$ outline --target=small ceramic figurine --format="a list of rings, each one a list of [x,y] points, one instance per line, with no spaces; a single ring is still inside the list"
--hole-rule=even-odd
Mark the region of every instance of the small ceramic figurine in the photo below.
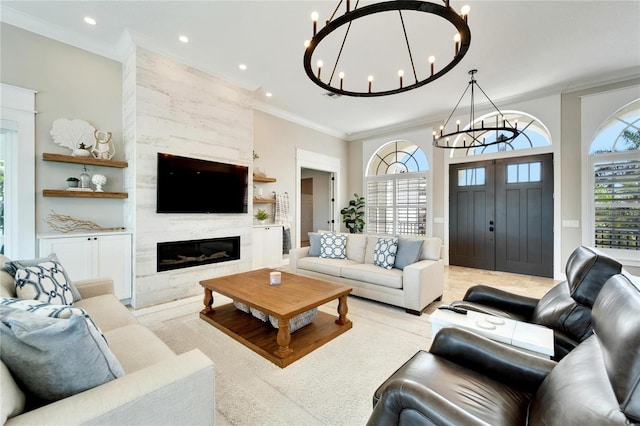
[[[72,155],[72,156],[79,157],[90,157],[91,155],[90,151],[87,148],[84,143],[80,143],[77,148],[73,150]]]
[[[107,180],[105,176],[100,174],[94,174],[91,179],[92,183],[97,186],[96,187],[95,192],[103,192],[102,186],[107,183],[106,182]]]
[[[91,149],[91,154],[97,159],[105,159],[110,160],[115,154],[115,150],[113,146],[110,142],[112,137],[112,132],[107,132],[95,130],[94,134],[96,142],[92,150]]]

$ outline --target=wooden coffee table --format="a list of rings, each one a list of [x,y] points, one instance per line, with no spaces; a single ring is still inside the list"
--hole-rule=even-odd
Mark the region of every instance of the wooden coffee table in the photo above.
[[[282,272],[281,285],[269,285],[270,268],[253,271],[200,281],[200,285],[204,288],[204,308],[200,313],[200,317],[228,335],[277,365],[283,368],[353,327],[348,317],[347,296],[351,293],[352,288],[308,277]],[[298,330],[292,335],[289,331],[289,319],[297,315],[335,299],[338,299],[337,317],[319,311],[312,323]],[[238,309],[231,303],[213,309],[213,291],[278,318],[278,329],[273,328],[269,321],[264,322]]]

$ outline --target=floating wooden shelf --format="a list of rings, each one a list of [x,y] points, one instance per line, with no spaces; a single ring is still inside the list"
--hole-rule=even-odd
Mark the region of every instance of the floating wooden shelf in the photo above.
[[[276,180],[278,179],[264,176],[258,176],[254,174],[253,177],[253,181],[256,182],[261,182],[272,183],[278,181]]]
[[[43,153],[43,161],[49,161],[82,164],[100,166],[120,168],[124,168],[128,167],[128,163],[125,161],[116,161],[112,160],[98,159],[91,157],[76,157],[68,155],[55,154],[51,153]]]
[[[256,204],[256,203],[271,204],[275,204],[277,200],[273,199],[257,198],[254,197],[253,199],[253,203]]]
[[[103,192],[75,191],[59,190],[43,189],[43,197],[62,197],[85,198],[114,198],[123,199],[128,198],[128,194],[121,192]]]

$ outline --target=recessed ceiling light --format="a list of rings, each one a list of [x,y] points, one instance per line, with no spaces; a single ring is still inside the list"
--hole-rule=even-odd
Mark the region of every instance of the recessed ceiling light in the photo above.
[[[97,24],[96,20],[94,18],[87,16],[85,17],[84,18],[84,22],[88,24],[93,26]]]
[[[239,69],[241,70],[245,70],[247,69],[247,65],[245,64],[239,64]]]
[[[178,39],[183,43],[187,43],[189,42],[189,38],[188,37],[184,35],[180,35]]]
[[[265,95],[267,97],[272,97],[272,93],[270,92],[266,92]]]

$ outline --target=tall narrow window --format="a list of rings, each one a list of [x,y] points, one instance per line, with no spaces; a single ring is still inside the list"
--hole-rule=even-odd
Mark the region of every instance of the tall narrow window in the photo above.
[[[385,145],[378,150],[371,159],[367,168],[366,191],[366,220],[367,232],[383,234],[424,235],[431,235],[430,181],[428,160],[423,150],[416,145],[408,141],[395,141]]]
[[[593,219],[594,245],[599,248],[626,250],[640,250],[640,99],[620,109],[606,122],[601,127],[592,141],[590,152],[593,177]]]

